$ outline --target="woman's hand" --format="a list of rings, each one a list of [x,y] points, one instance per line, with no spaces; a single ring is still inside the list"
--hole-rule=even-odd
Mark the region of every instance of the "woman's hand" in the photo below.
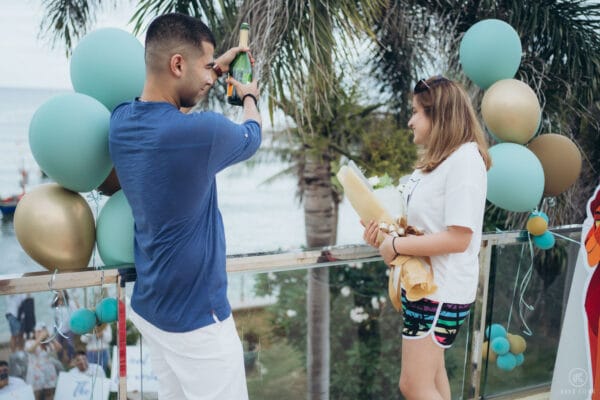
[[[363,221],[360,222],[365,228],[364,232],[363,237],[366,243],[373,247],[378,248],[382,244],[378,242],[378,237],[380,233],[379,227],[377,222],[371,221],[367,224]]]

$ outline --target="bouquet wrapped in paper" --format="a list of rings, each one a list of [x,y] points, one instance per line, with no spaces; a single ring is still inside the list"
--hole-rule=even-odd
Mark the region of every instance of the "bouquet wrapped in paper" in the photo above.
[[[413,227],[407,225],[405,218],[394,219],[375,195],[371,186],[360,170],[352,161],[347,165],[342,166],[338,172],[337,177],[344,189],[344,193],[363,222],[378,221],[380,231],[379,242],[383,239],[384,233],[393,236],[420,235],[424,234]],[[391,262],[388,286],[389,295],[394,308],[399,312],[401,308],[401,287],[405,288],[407,300],[416,301],[433,293],[437,290],[433,277],[433,271],[429,257],[422,257],[399,255]]]

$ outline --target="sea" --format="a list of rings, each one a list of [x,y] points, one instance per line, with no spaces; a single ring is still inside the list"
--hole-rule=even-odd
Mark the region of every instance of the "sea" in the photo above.
[[[305,246],[304,216],[301,204],[296,200],[297,180],[296,176],[280,174],[290,166],[268,154],[267,148],[272,142],[272,136],[279,133],[266,132],[263,142],[265,147],[254,159],[233,166],[221,172],[217,177],[219,205],[224,221],[228,255],[234,255],[263,252],[296,250]],[[54,96],[70,92],[67,90],[16,88],[0,88],[0,197],[6,197],[20,192],[21,169],[26,170],[28,177],[26,191],[51,180],[44,178],[30,150],[28,138],[31,118],[39,107]],[[0,223],[0,275],[40,271],[47,270],[30,258],[21,247],[15,235],[13,219],[3,217]],[[232,274],[229,278],[229,297],[234,308],[252,306],[265,301],[253,295],[254,277],[248,274]],[[357,216],[347,201],[342,201],[339,212],[338,244],[362,244],[362,229]],[[53,319],[50,303],[55,293],[49,292],[33,294],[36,301],[36,317],[52,327]],[[101,294],[77,289],[70,293],[82,305],[90,306]],[[89,204],[96,217],[107,197],[82,194]],[[4,318],[0,317],[0,343],[9,339],[8,327]],[[103,265],[96,252],[90,263],[91,267]],[[4,315],[5,303],[0,300],[0,315]]]

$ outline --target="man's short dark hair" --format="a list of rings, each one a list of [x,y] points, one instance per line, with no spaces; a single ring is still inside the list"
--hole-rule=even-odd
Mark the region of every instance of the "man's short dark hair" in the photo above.
[[[170,13],[158,17],[153,20],[147,29],[145,42],[146,50],[146,55],[148,55],[148,49],[154,45],[168,44],[175,45],[191,45],[201,50],[201,42],[207,42],[211,44],[215,47],[216,43],[214,36],[208,26],[198,19],[181,13]]]
[[[86,352],[82,350],[78,350],[76,353],[76,355],[83,355],[87,357],[87,353]]]
[[[7,361],[3,360],[0,360],[0,368],[1,366],[5,366],[7,367],[9,366]]]

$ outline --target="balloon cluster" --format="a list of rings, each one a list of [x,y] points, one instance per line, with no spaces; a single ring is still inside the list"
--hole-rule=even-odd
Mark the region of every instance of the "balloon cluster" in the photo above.
[[[555,239],[553,234],[547,230],[548,226],[548,216],[544,213],[540,211],[535,211],[530,214],[526,226],[527,230],[531,236],[534,244],[540,249],[547,250],[553,247],[555,243]]]
[[[113,28],[105,28],[91,32],[83,38],[74,50],[70,64],[70,76],[75,92],[54,96],[40,106],[31,119],[29,129],[29,142],[32,154],[40,167],[55,183],[40,186],[27,193],[18,204],[14,218],[15,233],[25,252],[37,262],[50,270],[67,270],[85,267],[89,263],[96,241],[102,260],[108,265],[133,263],[133,217],[125,197],[121,195],[109,199],[99,216],[96,228],[92,211],[80,192],[88,192],[100,187],[110,188],[110,194],[120,188],[113,183],[116,178],[108,150],[108,137],[110,113],[119,103],[131,100],[141,94],[145,78],[144,49],[136,37],[125,31]]]
[[[522,336],[508,333],[502,325],[498,324],[493,324],[486,328],[485,334],[486,340],[483,344],[482,354],[484,359],[495,363],[500,370],[510,371],[524,363],[524,352],[526,348],[526,341]]]
[[[528,212],[536,208],[543,196],[556,196],[570,187],[578,178],[581,168],[581,155],[576,145],[565,136],[554,134],[543,134],[532,140],[541,127],[541,109],[536,93],[524,82],[513,79],[520,65],[522,48],[518,33],[506,22],[495,19],[486,19],[475,24],[467,30],[460,44],[460,61],[464,72],[471,80],[485,90],[481,105],[481,110],[487,131],[498,142],[489,149],[492,160],[492,166],[488,173],[487,199],[500,208],[515,212]]]
[[[95,326],[105,323],[111,323],[117,320],[118,303],[116,299],[117,298],[109,297],[101,300],[97,305],[94,310],[83,308],[77,310],[72,313],[70,319],[70,323],[71,331],[76,334],[81,335],[91,332]]]

